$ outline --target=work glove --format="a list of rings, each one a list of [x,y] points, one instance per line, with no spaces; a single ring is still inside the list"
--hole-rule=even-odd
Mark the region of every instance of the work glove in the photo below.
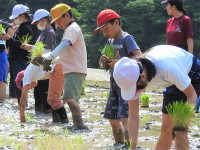
[[[31,63],[37,66],[41,65],[44,59],[43,57],[34,57]]]
[[[52,60],[49,60],[45,59],[43,60],[41,65],[42,65],[44,69],[43,70],[47,72],[52,70],[51,65],[50,67]]]

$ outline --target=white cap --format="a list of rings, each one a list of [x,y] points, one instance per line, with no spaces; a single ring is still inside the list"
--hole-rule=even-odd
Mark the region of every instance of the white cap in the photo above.
[[[19,15],[27,12],[27,8],[23,5],[22,4],[19,4],[15,5],[12,11],[12,15],[8,18],[12,20],[13,19],[17,18]]]
[[[50,16],[50,14],[47,10],[43,9],[40,9],[36,11],[34,15],[32,24],[41,19],[47,16]]]
[[[140,69],[136,60],[129,59],[128,57],[124,57],[116,63],[114,67],[114,69],[113,76],[117,84],[121,89],[121,95],[124,100],[133,100],[136,94],[137,86],[137,82],[139,78],[140,73]]]
[[[30,11],[29,7],[24,5],[25,9],[26,7],[26,12],[30,12]]]

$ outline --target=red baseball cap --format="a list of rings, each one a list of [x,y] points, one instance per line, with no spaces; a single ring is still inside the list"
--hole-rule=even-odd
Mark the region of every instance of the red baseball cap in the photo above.
[[[96,34],[99,30],[100,29],[107,24],[110,20],[120,18],[120,16],[114,11],[110,9],[104,9],[106,10],[102,10],[99,14],[97,18],[97,27],[94,31],[93,34]]]
[[[19,72],[16,77],[15,81],[18,88],[21,89],[21,86],[24,75],[25,71],[24,69],[23,71]]]

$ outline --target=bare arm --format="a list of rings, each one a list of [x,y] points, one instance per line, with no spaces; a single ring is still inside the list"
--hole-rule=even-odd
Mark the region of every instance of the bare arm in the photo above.
[[[141,50],[133,50],[132,52],[133,56],[129,57],[132,59],[136,59],[137,56],[142,54]]]
[[[187,102],[190,104],[195,105],[196,104],[197,96],[196,92],[195,91],[193,86],[192,85],[191,83],[186,89],[182,91],[186,96],[187,98]]]
[[[11,28],[8,28],[7,34],[12,38],[13,38],[14,32],[15,31]]]
[[[189,53],[193,54],[193,39],[192,38],[188,38],[187,40],[188,50]]]
[[[20,100],[20,121],[22,122],[26,122],[25,115],[25,109],[27,101],[27,97],[29,88],[29,84],[27,85],[25,85],[22,90],[22,94]]]
[[[138,135],[139,123],[139,99],[136,100],[127,102],[129,103],[129,110],[128,125],[129,139],[132,145],[132,146],[131,150],[136,150],[137,144]]]

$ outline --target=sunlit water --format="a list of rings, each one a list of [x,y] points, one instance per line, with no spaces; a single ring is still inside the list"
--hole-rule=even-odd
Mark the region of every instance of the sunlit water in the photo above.
[[[28,105],[26,112],[29,118],[27,123],[20,123],[19,118],[19,108],[16,99],[7,98],[5,102],[0,106],[0,149],[20,149],[24,150],[31,149],[46,149],[53,149],[57,150],[66,149],[75,149],[92,150],[90,149],[98,150],[109,149],[114,149],[113,145],[114,141],[112,134],[111,128],[107,119],[103,119],[103,115],[107,99],[106,98],[106,93],[108,89],[99,88],[95,87],[86,87],[86,95],[82,95],[80,100],[80,104],[82,111],[83,118],[84,122],[89,126],[90,131],[67,130],[67,126],[68,127],[72,126],[72,119],[70,111],[66,103],[65,106],[71,123],[66,124],[52,123],[51,114],[36,113],[34,109],[34,101],[32,91],[29,92]],[[150,96],[150,108],[140,108],[140,122],[138,142],[138,149],[142,149],[147,150],[155,148],[156,141],[158,140],[159,132],[161,124],[161,119],[162,95],[158,92],[148,92]],[[189,129],[192,129],[189,134],[190,144],[190,149],[195,150],[200,149],[200,140],[198,136],[196,136],[196,132],[200,133],[198,126],[193,126]]]

